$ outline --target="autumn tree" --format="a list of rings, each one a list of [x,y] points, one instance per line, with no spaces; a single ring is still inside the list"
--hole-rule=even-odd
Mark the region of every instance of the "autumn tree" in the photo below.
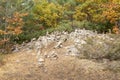
[[[104,18],[104,20],[110,24],[112,24],[109,26],[112,26],[112,25],[115,26],[117,22],[118,20],[119,22],[120,16],[120,4],[118,4],[114,2],[110,2],[106,4],[103,4],[104,11],[103,11],[102,15]],[[111,27],[111,28],[112,28],[113,27]]]
[[[102,29],[104,30],[107,30],[108,32],[108,29],[112,29],[112,26],[116,24],[114,23],[117,22],[120,18],[120,7],[119,0],[76,0],[78,5],[77,7],[76,5],[76,10],[74,16],[75,20],[81,21],[86,20],[94,24],[103,25],[100,27],[104,26],[106,27]]]
[[[33,9],[34,20],[35,18],[36,22],[41,23],[44,25],[42,26],[49,27],[56,27],[59,22],[59,21],[62,17],[63,12],[63,8],[58,4],[51,3],[47,2],[49,1],[44,0],[40,1],[36,3],[35,4],[34,8]]]
[[[86,20],[91,22],[95,21],[96,17],[98,19],[100,16],[101,10],[100,5],[101,4],[92,0],[77,0],[78,3],[79,1],[79,5],[75,7],[77,8],[75,9],[76,11],[74,15],[74,18],[77,20],[81,20],[79,21],[83,20]]]
[[[0,29],[0,45],[1,43],[0,48],[3,48],[8,50],[5,50],[6,52],[9,51],[8,48],[12,48],[10,47],[9,46],[9,42],[11,45],[11,37],[14,35],[20,35],[18,34],[22,33],[22,28],[24,24],[23,17],[27,15],[29,15],[23,11],[22,10],[20,6],[23,2],[22,1],[24,0],[15,0],[17,1],[12,0],[6,1],[8,0],[4,0],[0,1],[0,3],[3,5],[0,5],[0,8],[3,10],[1,14],[0,15],[1,19],[0,22],[1,20]]]

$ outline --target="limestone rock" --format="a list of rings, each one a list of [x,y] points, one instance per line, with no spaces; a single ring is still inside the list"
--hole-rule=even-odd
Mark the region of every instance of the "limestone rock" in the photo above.
[[[66,47],[67,48],[67,52],[66,55],[77,56],[79,55],[79,50],[73,45]]]
[[[57,52],[53,51],[51,51],[47,56],[47,58],[53,59],[57,60],[55,59],[58,59],[58,55]]]
[[[54,48],[61,48],[62,46],[63,41],[59,41]]]
[[[45,61],[41,56],[38,60],[38,65],[43,65]]]

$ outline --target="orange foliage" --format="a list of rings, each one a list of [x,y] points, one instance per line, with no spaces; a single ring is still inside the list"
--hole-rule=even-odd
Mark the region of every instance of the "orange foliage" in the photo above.
[[[28,13],[20,13],[16,12],[14,13],[12,18],[6,18],[6,22],[8,22],[8,27],[6,27],[8,33],[11,33],[12,31],[12,34],[17,35],[21,33],[22,33],[22,27],[24,23],[23,19],[21,18],[28,15]]]
[[[20,35],[18,34],[22,33],[22,28],[24,24],[24,22],[22,18],[23,17],[28,15],[28,13],[20,13],[16,12],[13,14],[14,15],[9,18],[3,17],[4,19],[7,23],[7,28],[6,26],[5,30],[0,30],[0,35],[12,35],[10,34],[15,35]],[[9,41],[10,36],[8,37],[4,37],[4,38],[0,40],[0,45],[4,44],[5,42]]]
[[[3,45],[4,43],[9,41],[9,39],[2,39],[4,40],[0,40],[0,45]]]
[[[21,33],[22,33],[21,27],[18,27],[14,29],[14,34],[19,35]]]
[[[103,4],[102,7],[107,9],[105,10],[107,11],[104,11],[102,15],[106,18],[106,20],[110,21],[111,24],[115,24],[115,22],[119,19],[120,13],[116,10],[119,10],[120,6],[118,4],[112,3],[107,4],[109,3],[105,4]]]
[[[2,30],[0,30],[0,35],[6,34],[6,32]]]
[[[113,26],[113,30],[112,28],[113,33],[118,34],[120,34],[120,31],[118,26]]]
[[[112,24],[116,26],[113,26],[113,30],[112,28],[113,33],[118,34],[120,33],[120,30],[117,24],[116,23],[120,18],[120,5],[113,2],[113,0],[111,0],[109,3],[105,4],[102,5],[102,7],[106,9],[103,13],[102,16],[104,16],[106,20],[110,22]]]

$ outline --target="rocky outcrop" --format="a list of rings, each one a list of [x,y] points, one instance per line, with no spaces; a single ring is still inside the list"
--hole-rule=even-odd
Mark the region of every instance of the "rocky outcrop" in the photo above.
[[[85,30],[77,29],[76,30],[70,33],[64,31],[62,32],[57,31],[50,34],[49,35],[47,31],[47,34],[44,36],[40,36],[38,39],[34,38],[30,41],[32,42],[27,43],[23,43],[21,46],[16,48],[16,51],[21,50],[34,50],[36,52],[37,58],[38,58],[38,62],[40,62],[39,60],[43,60],[41,59],[39,59],[42,55],[42,58],[46,58],[47,55],[47,58],[54,58],[56,59],[60,56],[58,56],[61,51],[59,50],[64,50],[62,54],[69,56],[73,56],[91,58],[93,59],[106,57],[106,55],[110,52],[109,49],[111,48],[109,44],[110,44],[115,40],[108,35],[106,34],[99,34],[95,32],[89,30]],[[50,49],[52,50],[49,50]]]

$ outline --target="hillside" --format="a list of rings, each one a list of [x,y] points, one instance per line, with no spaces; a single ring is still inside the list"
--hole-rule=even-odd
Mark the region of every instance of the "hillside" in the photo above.
[[[4,59],[4,65],[0,66],[0,80],[120,80],[120,46],[119,35],[107,34],[100,34],[87,30],[76,29],[76,30],[70,33],[66,32],[59,32],[57,31],[50,34],[47,33],[46,36],[40,36],[38,39],[34,38],[28,43],[24,43],[21,45],[16,45],[13,51],[15,53],[11,54],[8,54]]]
[[[120,80],[120,0],[0,0],[0,80]]]

